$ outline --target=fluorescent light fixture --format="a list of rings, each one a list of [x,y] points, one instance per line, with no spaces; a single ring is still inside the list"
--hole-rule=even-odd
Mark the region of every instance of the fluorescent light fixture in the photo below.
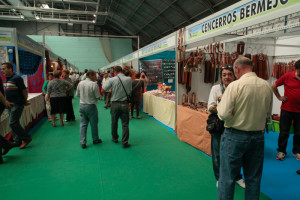
[[[95,20],[91,21],[94,23],[95,23]]]
[[[96,17],[96,14],[92,15],[95,17]]]
[[[19,16],[21,17],[19,18],[24,19],[24,16],[22,15]]]
[[[35,15],[35,19],[38,20],[41,18],[37,15]]]
[[[15,9],[11,9],[11,11],[16,12],[16,10]]]
[[[72,26],[73,26],[73,23],[67,23],[67,25]]]
[[[49,9],[51,8],[47,5],[49,4],[42,4],[40,7],[42,8]]]

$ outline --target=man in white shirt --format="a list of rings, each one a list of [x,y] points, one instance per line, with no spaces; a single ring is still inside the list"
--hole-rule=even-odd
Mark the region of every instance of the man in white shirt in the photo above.
[[[87,128],[89,123],[91,124],[93,143],[93,144],[97,144],[103,142],[101,141],[103,140],[99,139],[98,130],[98,111],[96,105],[98,101],[100,98],[100,94],[98,86],[96,82],[95,81],[97,80],[96,76],[96,72],[92,70],[88,70],[86,74],[86,79],[82,81],[78,84],[76,96],[80,97],[80,110],[79,108],[80,116],[80,141],[82,149],[86,148],[86,142]]]
[[[271,115],[273,98],[273,94],[270,84],[266,81],[260,78],[253,72],[252,61],[244,56],[236,60],[234,64],[234,70],[237,80],[233,82],[227,87],[222,99],[217,108],[219,118],[225,122],[225,130],[221,137],[220,152],[220,175],[218,191],[218,200],[233,200],[234,196],[235,183],[235,179],[239,174],[242,166],[244,173],[246,185],[245,194],[245,200],[258,200],[259,198],[264,156],[264,131],[266,118]]]
[[[223,67],[222,66],[220,75],[221,81],[221,83],[213,86],[210,92],[208,103],[208,109],[211,114],[212,115],[216,115],[213,117],[217,117],[217,105],[221,100],[222,96],[229,84],[235,80],[234,71],[232,66],[228,65],[227,65]],[[222,126],[220,130],[210,130],[211,136],[211,147],[212,157],[213,169],[217,183],[217,188],[218,186],[219,175],[220,165],[220,142],[221,136],[224,130],[224,123],[222,123]],[[245,183],[243,179],[241,174],[240,173],[236,179],[236,183],[240,185],[243,188],[245,188]]]

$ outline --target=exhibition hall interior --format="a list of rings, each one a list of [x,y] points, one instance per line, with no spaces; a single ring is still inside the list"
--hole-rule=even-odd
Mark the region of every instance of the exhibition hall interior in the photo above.
[[[229,199],[268,200],[299,200],[300,166],[300,0],[294,0],[0,0],[0,196],[0,200],[31,199],[52,199],[143,200],[151,199],[164,200]]]

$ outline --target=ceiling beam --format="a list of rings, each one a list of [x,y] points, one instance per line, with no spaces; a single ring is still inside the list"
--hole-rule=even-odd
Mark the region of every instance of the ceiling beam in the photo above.
[[[115,24],[119,27],[124,31],[127,33],[129,34],[127,35],[131,35],[134,36],[134,33],[130,30],[125,27],[119,22],[116,20],[112,18],[113,19],[109,19],[111,22]]]
[[[96,13],[98,13],[99,9],[100,0],[97,0],[97,2]],[[97,23],[98,15],[94,14],[96,15],[95,18],[95,25]]]
[[[145,17],[141,15],[136,12],[135,11],[135,10],[126,5],[122,3],[118,4],[124,8],[128,9],[130,12],[134,13],[134,15],[141,19],[144,23],[148,25],[154,30],[158,33],[160,34],[161,32],[157,27],[147,22],[148,21]],[[132,21],[128,19],[127,19],[126,21]]]
[[[194,0],[201,5],[203,5],[210,10],[211,13],[214,13],[215,11],[213,7],[213,5],[211,1],[209,0]]]
[[[98,2],[88,1],[80,1],[64,0],[44,0],[40,2],[43,2],[47,3],[45,2],[53,3],[51,2],[56,3],[64,3],[73,4],[77,4],[92,5],[98,5]]]
[[[106,15],[109,13],[107,12],[102,12],[90,11],[72,10],[66,9],[68,10],[60,9],[51,8],[49,9],[33,7],[18,6],[0,5],[0,9],[13,9],[17,10],[34,11],[39,12],[52,13],[69,14],[74,14],[91,15],[95,15],[93,14],[100,15]]]
[[[152,6],[148,3],[146,2],[144,2],[144,5],[149,9],[156,14],[158,18],[159,18],[167,25],[171,28],[174,28],[173,24],[168,20],[164,17],[160,15],[159,11],[157,10]]]
[[[23,7],[30,6],[30,5],[26,0],[22,1],[18,0],[7,0],[7,3],[8,1],[11,5],[13,7],[17,7],[21,6]],[[18,12],[22,13],[22,15],[28,19],[34,19],[35,17],[33,13],[30,11],[22,10]],[[2,6],[6,7],[5,6],[9,7],[10,5],[0,5]],[[20,10],[16,8],[15,10]]]
[[[143,45],[153,41],[164,36],[165,35],[166,35],[170,32],[174,30],[170,29],[169,29],[165,31],[160,35],[155,37],[154,36],[153,40],[150,40],[146,41]],[[210,9],[208,8],[204,10],[192,17],[190,18],[193,19],[194,19],[203,14],[210,11]],[[215,7],[216,7],[226,2],[227,2],[227,0],[223,0],[217,3],[212,6],[215,11]],[[186,20],[181,23],[176,25],[175,24],[175,29],[179,28],[180,27],[184,24],[189,22],[189,20]]]
[[[121,0],[111,0],[111,3],[108,10],[109,13],[112,13],[112,15],[110,15],[111,19],[114,17],[114,14],[117,8],[118,8],[119,2]],[[114,3],[118,4],[113,8],[115,10],[111,10],[111,8]],[[108,15],[104,17],[106,18],[105,19],[103,25],[106,24],[106,21],[109,15]]]
[[[177,11],[181,16],[187,20],[189,20],[191,18],[182,8],[175,4],[177,3],[175,2],[170,6]]]
[[[136,12],[141,6],[144,2],[144,0],[141,0],[139,5],[134,9],[134,12],[131,12],[127,19],[128,19],[126,23],[124,24],[126,27],[127,22],[133,17]]]
[[[149,23],[153,22],[154,20],[158,18],[161,14],[171,7],[171,5],[177,0],[173,0],[170,4],[160,11],[160,13],[150,20]],[[142,28],[141,26],[137,32],[137,34],[147,26],[147,24],[143,25]]]
[[[126,21],[126,17],[123,16],[119,13],[115,12],[114,14],[110,12],[108,12],[108,14],[109,16],[114,15],[115,15],[124,20],[125,21]],[[135,21],[131,20],[129,23],[135,28],[133,29],[137,29],[135,30],[139,29],[140,26],[133,22]],[[149,38],[151,38],[152,40],[153,37],[147,33],[148,32],[141,30],[143,31],[139,31],[141,32]],[[122,29],[126,28],[127,29],[123,24],[122,27],[125,27]],[[131,34],[134,35],[138,35],[135,33]],[[109,19],[111,20],[114,18],[112,17]],[[118,23],[118,25],[120,24],[122,23]],[[115,20],[114,20],[115,22],[117,21]]]

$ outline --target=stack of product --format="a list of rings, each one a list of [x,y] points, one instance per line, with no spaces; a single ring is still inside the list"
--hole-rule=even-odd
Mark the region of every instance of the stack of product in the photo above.
[[[200,102],[196,103],[196,95],[197,94],[193,93],[190,95],[183,94],[182,99],[182,105],[187,107],[201,112],[208,113],[207,108],[207,103],[205,102]]]
[[[159,84],[157,90],[148,91],[147,93],[151,94],[155,96],[159,97],[173,101],[175,101],[175,92],[173,91],[169,91],[171,90],[171,86],[167,86],[164,84]]]

